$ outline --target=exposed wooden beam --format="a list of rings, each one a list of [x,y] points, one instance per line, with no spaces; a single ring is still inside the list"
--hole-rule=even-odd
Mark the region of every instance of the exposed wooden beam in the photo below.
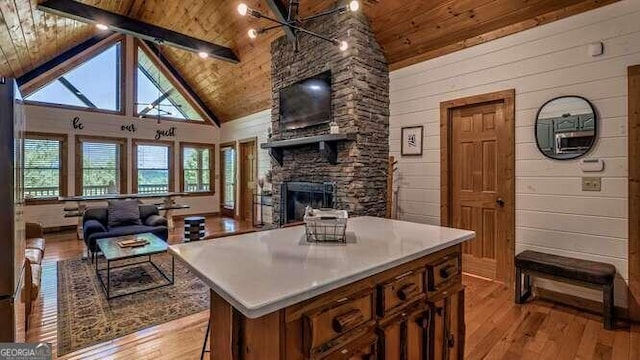
[[[279,0],[266,0],[266,2],[273,13],[276,19],[282,22],[287,22],[288,18],[288,10],[286,6]],[[282,27],[287,36],[291,41],[295,41],[296,37],[292,28],[287,26]]]
[[[38,5],[37,8],[42,11],[69,18],[86,23],[101,24],[107,25],[109,29],[117,32],[131,35],[148,41],[152,41],[158,44],[167,45],[194,52],[204,52],[215,58],[237,64],[239,60],[232,49],[216,44],[208,42],[170,30],[146,23],[118,14],[71,0],[49,0]]]

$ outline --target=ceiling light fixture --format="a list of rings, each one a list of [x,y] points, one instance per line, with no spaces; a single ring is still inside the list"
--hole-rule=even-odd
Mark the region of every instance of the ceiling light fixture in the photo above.
[[[238,13],[242,16],[249,15],[258,19],[263,18],[275,23],[276,25],[257,30],[252,28],[248,30],[248,34],[249,38],[254,39],[260,34],[276,28],[285,27],[290,29],[293,33],[295,37],[294,45],[296,53],[298,51],[299,35],[302,33],[330,42],[337,46],[341,51],[345,51],[349,48],[349,44],[345,41],[331,38],[307,29],[304,26],[306,21],[338,13],[345,13],[346,11],[357,12],[360,8],[360,2],[357,0],[345,1],[343,0],[342,5],[330,10],[306,17],[298,17],[299,0],[289,0],[288,13],[286,20],[282,21],[268,16],[256,10],[250,8],[244,3],[240,3],[237,8]]]
[[[354,0],[350,2],[348,6],[350,11],[355,12],[359,10],[360,6],[360,5],[359,1],[355,0]]]
[[[246,16],[248,12],[248,7],[246,4],[242,3],[240,3],[237,8],[238,13],[242,16]]]
[[[198,56],[203,59],[205,59],[209,57],[209,54],[206,52],[200,51],[202,52],[198,52]]]
[[[109,29],[107,25],[101,23],[97,23],[96,25],[96,29],[97,28],[100,30],[104,31]]]

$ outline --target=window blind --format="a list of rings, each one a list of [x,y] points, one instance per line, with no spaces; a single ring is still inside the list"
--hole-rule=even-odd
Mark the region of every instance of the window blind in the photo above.
[[[208,149],[184,147],[183,152],[183,166],[184,192],[205,192],[210,191],[211,187],[210,170],[211,170],[210,155],[210,150]]]
[[[137,193],[160,193],[169,191],[169,181],[170,177],[169,164],[169,147],[161,145],[137,145]]]
[[[120,145],[115,143],[99,142],[82,142],[82,191],[83,195],[87,196],[119,193],[120,184],[119,171],[120,167],[119,158]]]
[[[61,195],[60,173],[61,169],[61,141],[57,140],[41,139],[31,139],[27,138],[24,142],[24,194],[26,199],[30,199],[53,198]]]

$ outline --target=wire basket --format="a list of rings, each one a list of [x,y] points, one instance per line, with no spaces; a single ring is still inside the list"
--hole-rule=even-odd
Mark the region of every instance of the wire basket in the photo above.
[[[327,210],[323,209],[319,210],[307,208],[304,218],[306,238],[307,242],[333,242],[346,243],[346,230],[348,214],[345,210]]]

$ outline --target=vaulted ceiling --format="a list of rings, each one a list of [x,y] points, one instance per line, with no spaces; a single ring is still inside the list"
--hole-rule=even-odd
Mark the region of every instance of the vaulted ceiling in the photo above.
[[[214,59],[201,59],[196,54],[168,47],[161,47],[163,53],[202,99],[222,121],[228,121],[271,107],[270,72],[270,42],[282,34],[276,31],[251,42],[245,34],[253,20],[238,16],[235,9],[240,0],[82,0],[81,2],[234,49],[240,60],[240,64],[233,64]],[[364,10],[372,22],[374,31],[392,69],[399,68],[569,16],[614,2],[619,0],[364,0]],[[0,0],[0,76],[20,76],[94,35],[97,31],[94,27],[72,20],[45,13],[36,9],[38,0]],[[301,14],[305,15],[332,6],[336,0],[301,0]],[[248,6],[270,14],[265,2],[258,0],[247,0]]]

